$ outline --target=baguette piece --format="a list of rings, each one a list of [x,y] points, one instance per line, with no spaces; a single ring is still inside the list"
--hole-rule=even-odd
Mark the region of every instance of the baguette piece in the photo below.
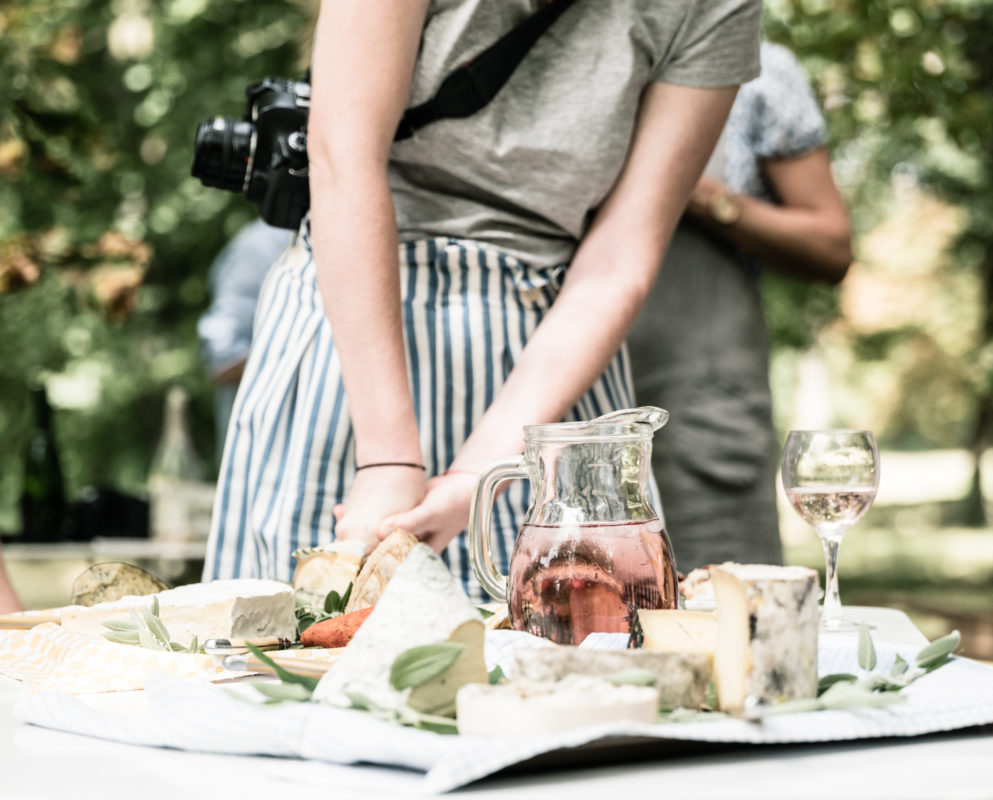
[[[346,613],[375,605],[398,567],[419,542],[412,534],[397,528],[369,553],[353,582],[352,591],[345,609]]]

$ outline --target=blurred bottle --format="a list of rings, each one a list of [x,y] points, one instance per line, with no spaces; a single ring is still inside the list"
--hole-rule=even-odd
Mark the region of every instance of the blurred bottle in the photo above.
[[[34,418],[34,426],[30,435],[24,461],[23,489],[20,498],[20,508],[22,520],[22,542],[54,542],[62,538],[66,507],[66,498],[62,471],[53,430],[53,416],[44,385],[31,389]]]
[[[161,437],[151,464],[148,481],[150,512],[150,532],[153,538],[175,541],[190,541],[205,538],[202,521],[204,496],[209,504],[212,499],[212,487],[203,481],[204,471],[202,462],[196,451],[187,418],[188,398],[184,390],[173,386],[167,393]]]

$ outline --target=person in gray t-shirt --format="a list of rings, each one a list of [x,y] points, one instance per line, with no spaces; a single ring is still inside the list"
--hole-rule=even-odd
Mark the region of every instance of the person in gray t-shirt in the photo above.
[[[585,418],[634,404],[622,340],[654,280],[663,249],[722,127],[738,85],[758,75],[759,0],[577,0],[544,34],[493,100],[469,118],[440,120],[393,145],[393,132],[404,108],[425,101],[454,67],[473,58],[541,5],[543,0],[340,0],[322,5],[315,39],[309,131],[311,206],[309,220],[262,290],[253,346],[228,435],[205,574],[209,577],[264,575],[289,578],[294,548],[340,538],[372,544],[398,525],[441,552],[473,597],[481,594],[468,567],[464,530],[476,474],[489,462],[521,452],[524,424]],[[516,486],[503,495],[494,520],[504,556],[510,550],[528,500]]]

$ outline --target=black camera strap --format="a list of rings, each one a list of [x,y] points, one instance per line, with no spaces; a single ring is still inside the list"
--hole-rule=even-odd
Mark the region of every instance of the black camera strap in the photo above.
[[[455,70],[446,77],[433,97],[423,103],[406,110],[398,126],[394,141],[406,140],[417,130],[435,121],[445,118],[465,118],[477,112],[493,99],[534,44],[564,11],[573,4],[574,0],[551,0],[473,59]]]

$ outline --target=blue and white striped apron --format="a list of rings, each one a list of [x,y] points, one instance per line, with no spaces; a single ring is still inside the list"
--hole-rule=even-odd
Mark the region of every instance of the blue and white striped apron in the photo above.
[[[273,266],[262,289],[256,313],[253,346],[238,393],[226,439],[204,570],[204,580],[235,577],[264,577],[291,581],[294,565],[294,549],[334,540],[333,505],[344,500],[354,476],[354,441],[337,354],[317,286],[308,237],[301,234]],[[535,269],[480,242],[438,238],[402,243],[399,249],[404,328],[409,373],[427,476],[444,472],[512,369],[528,339],[549,308],[562,283],[566,267]],[[622,349],[602,376],[565,419],[582,420],[634,404],[626,351]],[[515,482],[499,497],[494,512],[494,561],[504,572],[528,503],[526,482]],[[475,602],[486,598],[471,569],[464,531],[441,554]]]

